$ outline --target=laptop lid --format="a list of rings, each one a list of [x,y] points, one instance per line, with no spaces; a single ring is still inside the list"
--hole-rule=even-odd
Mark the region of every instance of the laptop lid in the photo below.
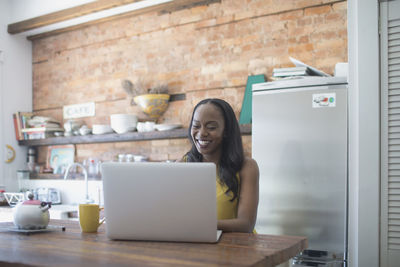
[[[212,163],[182,163],[138,162],[130,163],[108,162],[102,164],[102,175],[104,195],[104,209],[106,220],[106,234],[111,239],[198,242],[217,242],[219,236],[217,232],[216,187],[216,166]]]

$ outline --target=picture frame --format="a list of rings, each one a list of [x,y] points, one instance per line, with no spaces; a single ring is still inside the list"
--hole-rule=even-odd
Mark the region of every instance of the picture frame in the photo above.
[[[74,163],[75,150],[75,146],[73,145],[55,145],[53,146],[49,146],[48,149],[46,167],[48,169],[53,169],[52,173],[55,174],[64,174],[67,168],[70,164]]]

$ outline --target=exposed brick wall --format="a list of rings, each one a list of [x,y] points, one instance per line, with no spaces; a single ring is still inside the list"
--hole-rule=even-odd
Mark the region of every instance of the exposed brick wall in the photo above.
[[[69,32],[33,41],[33,110],[42,115],[49,115],[63,122],[61,106],[89,102],[96,102],[96,116],[82,119],[89,126],[96,123],[109,123],[109,115],[115,113],[136,113],[142,121],[147,119],[137,106],[131,104],[119,82],[126,78],[134,80],[140,77],[155,83],[159,82],[168,83],[170,94],[186,93],[186,100],[171,102],[160,122],[177,122],[188,125],[193,106],[200,100],[207,97],[220,97],[230,102],[239,117],[247,76],[255,67],[263,69],[268,80],[274,67],[290,67],[290,56],[333,75],[335,63],[347,61],[347,2],[330,0],[290,0],[285,1],[271,0],[222,0],[208,6],[200,6],[165,14],[152,13],[110,21]],[[119,153],[134,153],[147,155],[152,160],[177,159],[189,149],[189,142],[183,139],[169,140],[77,145],[77,160],[81,161],[87,157],[96,155],[103,160],[109,160]],[[251,156],[251,136],[244,136],[245,153]],[[38,159],[43,163],[45,156],[41,155]],[[43,155],[46,148],[40,148]]]

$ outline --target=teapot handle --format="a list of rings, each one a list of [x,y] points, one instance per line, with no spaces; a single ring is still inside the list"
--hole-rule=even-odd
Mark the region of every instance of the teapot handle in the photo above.
[[[41,208],[40,208],[42,211],[43,212],[47,211],[50,207],[51,209],[51,202],[41,202]]]

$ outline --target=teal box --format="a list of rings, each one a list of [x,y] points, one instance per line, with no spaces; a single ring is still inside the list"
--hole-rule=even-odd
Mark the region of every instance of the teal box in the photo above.
[[[239,124],[250,124],[252,121],[252,85],[254,84],[261,83],[265,82],[265,77],[262,73],[261,75],[258,75],[248,76],[245,92],[243,100],[242,107],[240,114]]]

